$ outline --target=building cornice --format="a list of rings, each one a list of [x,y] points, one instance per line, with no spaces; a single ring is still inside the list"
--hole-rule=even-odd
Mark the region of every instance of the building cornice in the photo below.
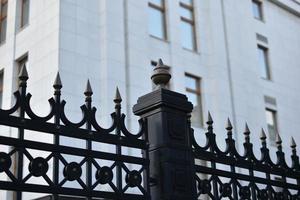
[[[271,2],[275,4],[285,10],[293,14],[298,17],[300,17],[300,1],[298,0],[268,0]]]

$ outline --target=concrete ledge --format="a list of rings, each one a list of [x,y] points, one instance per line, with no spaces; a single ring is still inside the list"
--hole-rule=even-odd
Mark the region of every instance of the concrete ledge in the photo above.
[[[300,17],[300,2],[297,0],[268,0],[271,2],[275,4],[285,10],[299,17]]]

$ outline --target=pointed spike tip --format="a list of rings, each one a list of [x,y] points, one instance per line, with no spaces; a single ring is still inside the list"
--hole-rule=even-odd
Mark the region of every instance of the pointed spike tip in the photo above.
[[[165,65],[164,64],[161,58],[159,58],[157,65],[157,67],[161,67]]]
[[[86,88],[84,94],[87,96],[91,96],[93,93],[91,85],[89,80],[88,78]]]
[[[208,121],[206,122],[210,123],[214,122],[213,121],[212,117],[209,111],[208,112]]]
[[[230,118],[227,118],[227,123],[226,128],[227,130],[231,130],[233,128],[231,123]]]
[[[23,64],[20,71],[19,76],[19,78],[23,78],[28,79],[28,74],[26,66],[26,64]]]
[[[116,92],[114,101],[117,102],[121,102],[122,100],[118,87],[116,87]]]
[[[291,137],[291,142],[290,146],[291,148],[295,148],[297,145],[293,137]]]
[[[59,72],[58,71],[53,85],[54,88],[61,88],[62,86],[62,84]]]
[[[281,144],[282,142],[282,140],[278,132],[276,135],[276,142],[277,144]]]
[[[250,130],[246,121],[245,125],[245,129],[244,133],[245,135],[249,135],[250,134]]]
[[[260,139],[263,140],[265,140],[267,138],[265,132],[263,128],[260,135]]]

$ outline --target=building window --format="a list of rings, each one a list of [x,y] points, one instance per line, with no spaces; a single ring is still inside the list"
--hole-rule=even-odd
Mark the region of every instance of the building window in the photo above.
[[[260,0],[252,0],[252,4],[253,14],[255,18],[259,20],[263,20],[263,16],[262,3]]]
[[[22,28],[28,24],[29,20],[29,8],[30,0],[21,0],[21,15],[20,24],[20,28]]]
[[[0,73],[0,108],[4,107],[2,106],[3,98],[3,73],[4,75],[3,71],[3,69]]]
[[[195,25],[194,16],[193,1],[191,0],[180,0],[180,6],[181,26],[181,42],[183,47],[187,49],[196,51],[197,47],[196,42]]]
[[[194,106],[191,119],[192,126],[197,127],[202,127],[203,125],[203,121],[202,104],[201,97],[200,82],[200,78],[197,77],[189,74],[185,74],[185,82],[186,94],[188,98],[188,99],[193,105]]]
[[[268,58],[268,48],[260,45],[258,45],[258,55],[260,71],[260,74],[262,78],[269,80],[271,79],[270,74],[270,70]]]
[[[164,0],[151,0],[148,2],[149,8],[149,18],[148,16],[149,24],[149,34],[153,36],[161,39],[165,39],[167,38],[166,34],[165,9],[165,4]]]
[[[276,138],[276,134],[278,133],[277,120],[277,116],[276,116],[277,114],[275,110],[268,108],[266,108],[266,119],[269,136],[269,138],[272,144],[275,144]]]
[[[1,1],[0,14],[0,43],[3,43],[6,39],[7,16],[8,3],[7,0],[0,0]]]

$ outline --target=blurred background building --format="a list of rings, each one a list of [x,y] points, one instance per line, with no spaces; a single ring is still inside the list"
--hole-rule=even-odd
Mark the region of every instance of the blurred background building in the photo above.
[[[98,116],[105,127],[110,124],[109,113],[114,110],[113,99],[117,85],[122,95],[123,112],[127,114],[127,122],[129,129],[137,130],[136,118],[132,113],[132,107],[136,102],[138,97],[151,91],[153,87],[150,78],[154,66],[160,57],[170,69],[172,76],[169,88],[187,95],[195,107],[192,116],[193,126],[201,138],[205,130],[205,121],[209,110],[212,114],[215,124],[215,131],[220,144],[226,136],[224,129],[226,118],[230,118],[234,127],[234,135],[239,146],[242,146],[245,121],[252,131],[252,140],[259,146],[259,135],[263,127],[268,134],[269,144],[274,145],[275,135],[279,132],[283,140],[283,146],[287,148],[291,136],[300,142],[299,130],[300,96],[300,0],[292,0],[140,0],[0,0],[0,92],[1,105],[4,109],[10,107],[14,101],[12,93],[17,89],[17,75],[22,64],[26,63],[29,75],[28,90],[33,94],[32,105],[37,114],[45,115],[49,109],[47,100],[53,95],[52,84],[59,70],[63,84],[62,97],[68,102],[66,107],[68,117],[75,121],[79,120],[81,116],[80,106],[84,103],[83,90],[89,77],[94,92],[93,103],[98,109]],[[13,129],[0,134],[15,134]],[[33,138],[41,139],[37,134],[31,134]]]

